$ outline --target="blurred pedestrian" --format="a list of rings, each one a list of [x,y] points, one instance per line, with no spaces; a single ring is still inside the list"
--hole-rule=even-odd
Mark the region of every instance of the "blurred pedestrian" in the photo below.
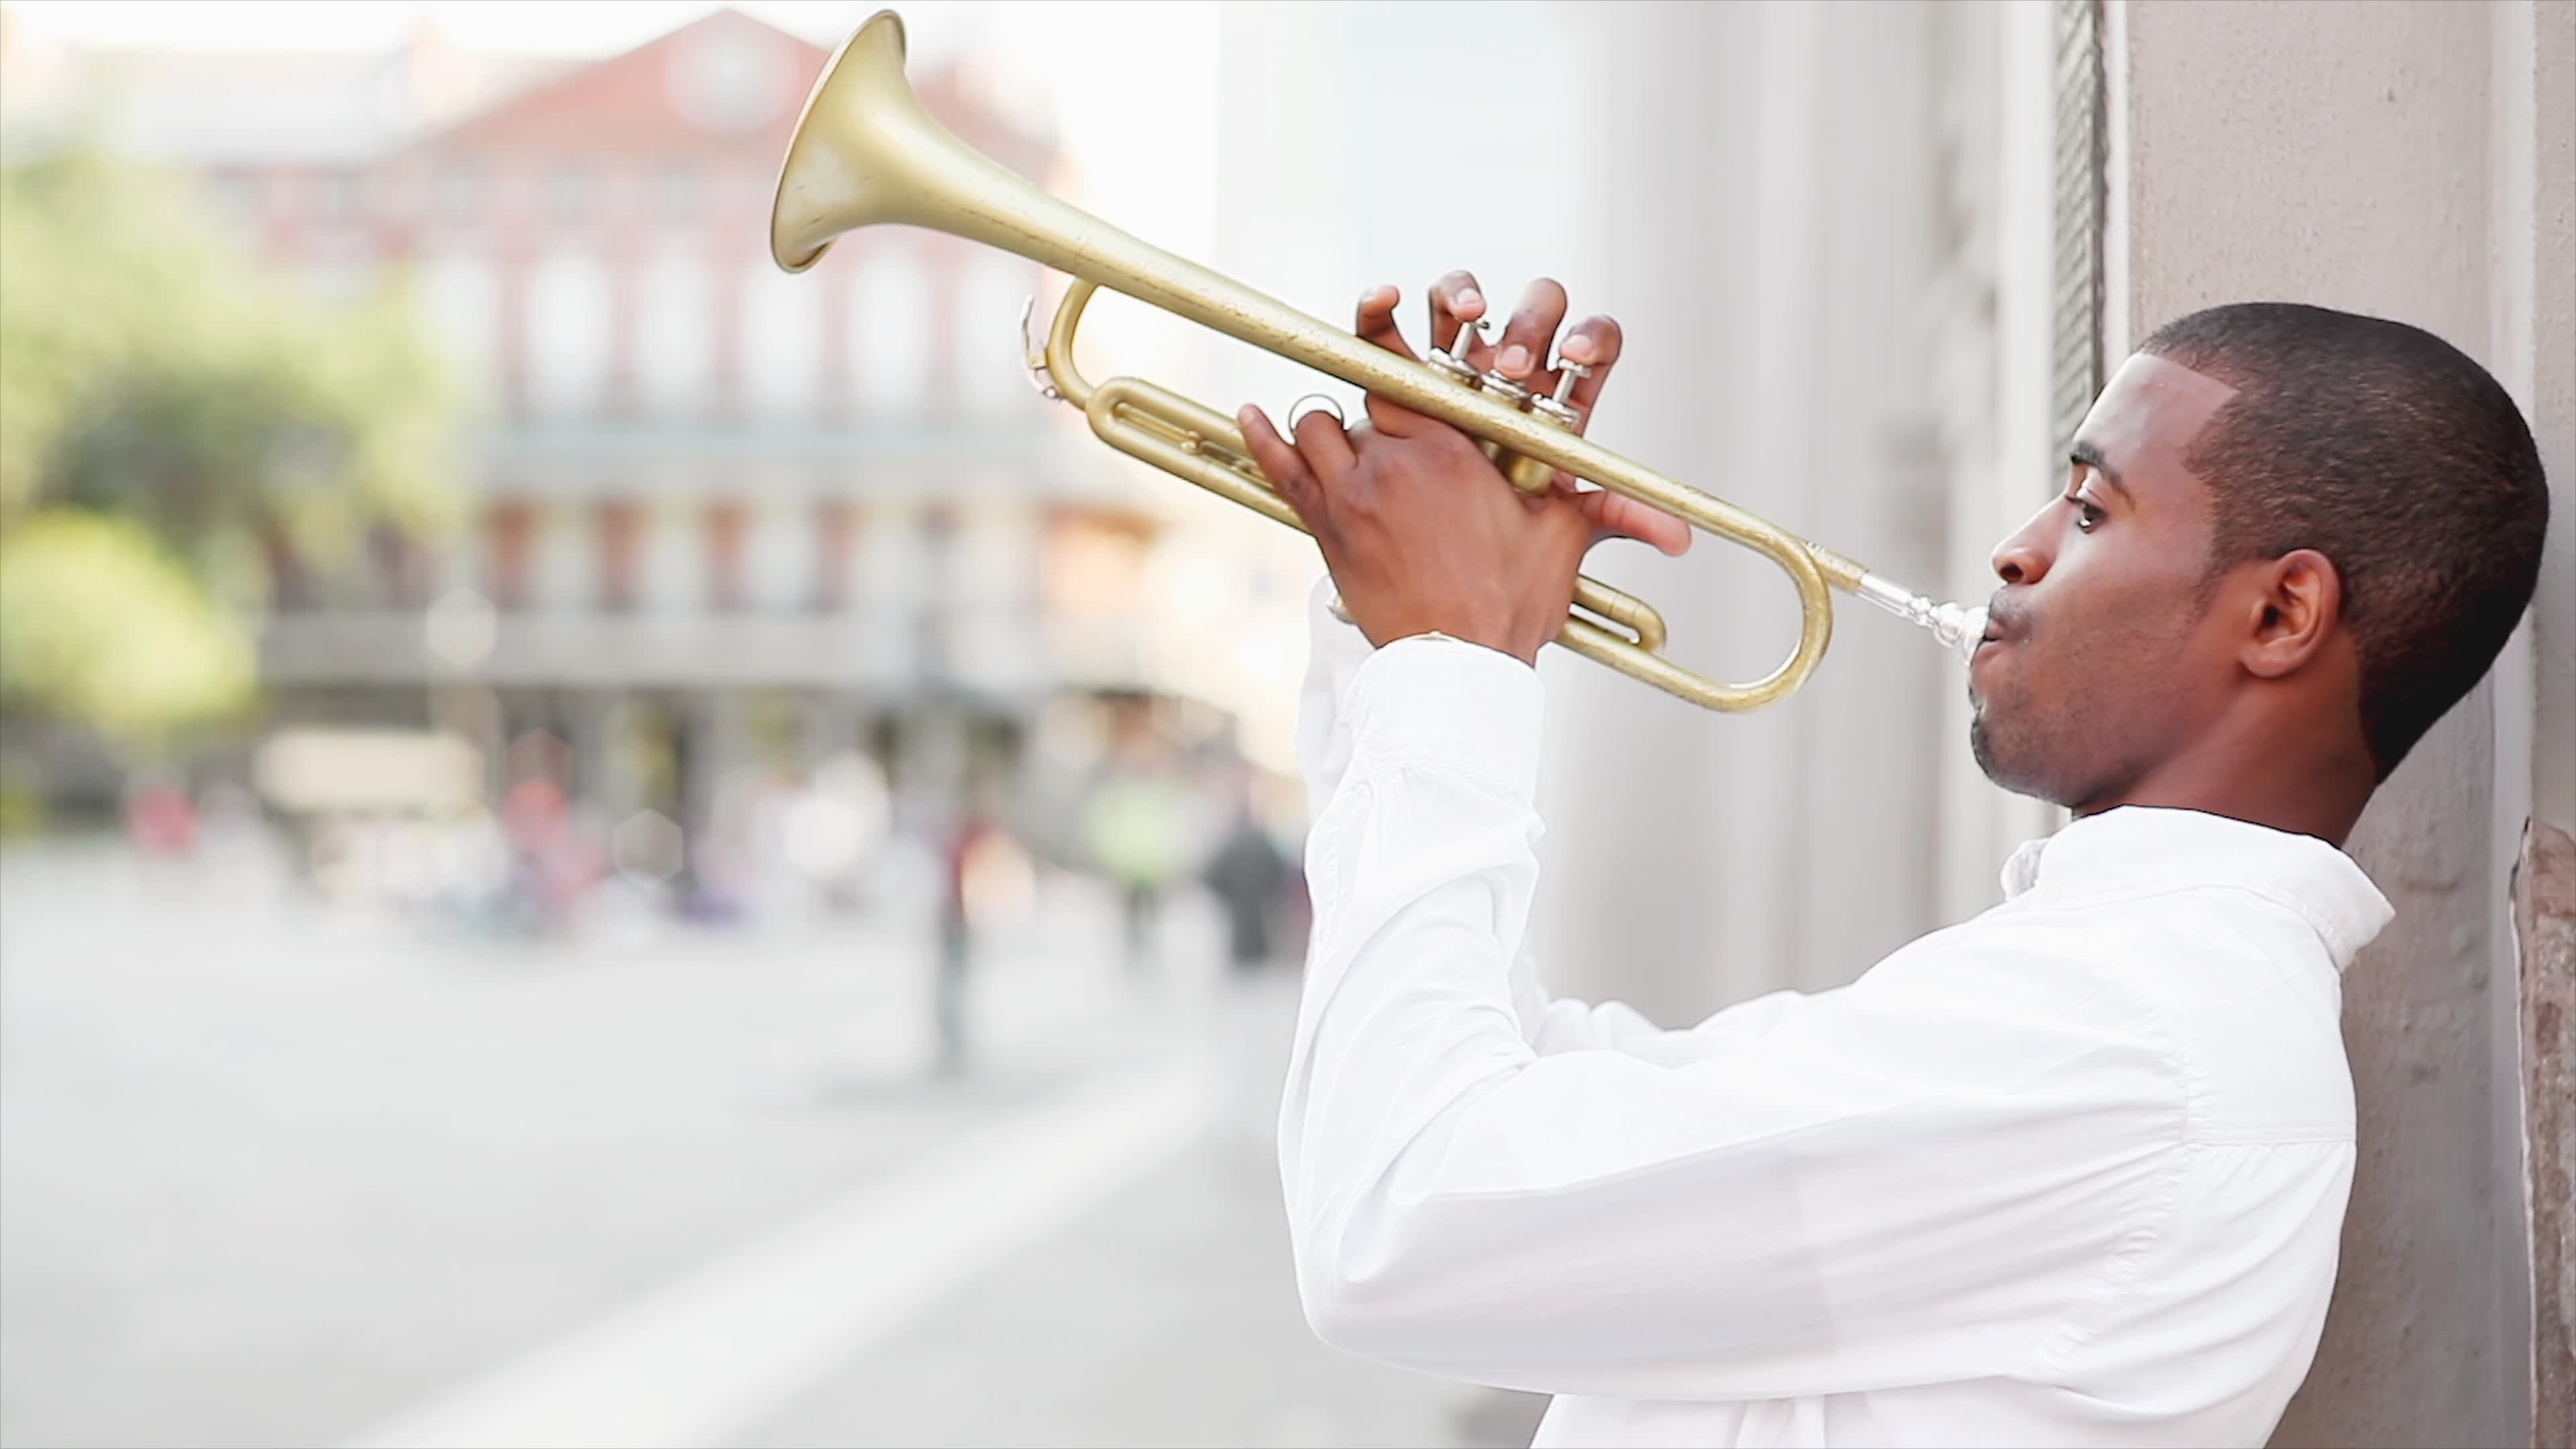
[[[942,1077],[962,1076],[968,1062],[968,1023],[966,1017],[966,995],[974,943],[969,881],[972,862],[983,836],[993,828],[989,822],[971,813],[951,830],[942,852],[942,887],[937,923],[937,966],[934,986],[935,1072]]]
[[[138,774],[125,792],[124,811],[128,837],[143,855],[161,858],[178,858],[192,853],[197,841],[197,807],[182,782],[165,772],[151,771]]]
[[[1008,827],[999,777],[987,774],[966,789],[966,801],[943,851],[943,883],[938,919],[938,970],[934,990],[938,1073],[943,1076],[962,1075],[970,1066],[972,1039],[968,991],[979,949],[997,933],[1025,919],[1034,902],[1034,871],[1030,857]]]
[[[1292,872],[1285,855],[1246,801],[1236,811],[1234,822],[1203,871],[1203,880],[1223,906],[1228,924],[1228,961],[1237,973],[1251,973],[1270,963],[1275,953],[1274,941]]]
[[[1189,803],[1178,786],[1157,769],[1122,769],[1097,786],[1085,815],[1085,835],[1093,858],[1121,889],[1126,958],[1131,976],[1143,976],[1152,961],[1162,898],[1170,882],[1182,873],[1189,829]]]

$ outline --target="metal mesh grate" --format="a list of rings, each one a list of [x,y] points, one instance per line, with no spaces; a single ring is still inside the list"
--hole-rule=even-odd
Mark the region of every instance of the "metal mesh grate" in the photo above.
[[[2103,239],[2105,216],[2107,145],[2100,0],[2055,0],[2054,241],[2053,251],[2051,415],[2054,441],[2070,438],[2104,381],[2102,330],[2104,299]]]

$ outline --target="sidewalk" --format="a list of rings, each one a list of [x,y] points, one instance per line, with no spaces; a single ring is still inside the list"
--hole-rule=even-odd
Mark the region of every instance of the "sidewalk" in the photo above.
[[[1220,1047],[1236,1064],[1256,1064],[1236,1078],[1232,1103],[1204,1139],[1176,1160],[1142,1178],[1052,1241],[999,1265],[924,1317],[899,1342],[856,1362],[768,1420],[744,1442],[762,1449],[841,1446],[1098,1445],[1438,1446],[1476,1444],[1489,1398],[1480,1391],[1372,1364],[1325,1347],[1311,1335],[1297,1303],[1271,1145],[1277,1080],[1294,1014],[1294,980],[1276,977],[1237,985]]]
[[[1294,1000],[1284,977],[1231,996],[1212,978],[1213,923],[1177,919],[1160,983],[1137,991],[1114,959],[1115,911],[1076,897],[994,952],[978,979],[979,1070],[962,1083],[925,1083],[928,945],[880,921],[798,936],[657,931],[563,946],[459,948],[379,923],[294,907],[237,862],[162,869],[104,849],[0,857],[0,1445],[323,1444],[344,1442],[647,1304],[696,1302],[672,1286],[774,1241],[821,1206],[902,1188],[961,1143],[996,1143],[1104,1078],[1181,1053],[1213,1054],[1235,1068],[1199,1113],[1218,1127],[1133,1158],[1132,1176],[1101,1180],[1067,1220],[953,1242],[860,1350],[800,1368],[765,1398],[732,1399],[722,1443],[1485,1443],[1459,1416],[1491,1398],[1345,1358],[1315,1343],[1296,1308],[1270,1163],[1269,1123]],[[910,1243],[882,1244],[888,1261],[939,1257],[938,1219]],[[742,1363],[762,1363],[758,1329],[736,1335]],[[982,1166],[1005,1182],[1042,1150]]]

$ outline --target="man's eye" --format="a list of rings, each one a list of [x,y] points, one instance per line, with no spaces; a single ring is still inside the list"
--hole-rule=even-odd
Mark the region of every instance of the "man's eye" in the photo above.
[[[2078,511],[2077,527],[2080,532],[2089,534],[2107,517],[2102,509],[2090,501],[2078,496],[2072,500]]]

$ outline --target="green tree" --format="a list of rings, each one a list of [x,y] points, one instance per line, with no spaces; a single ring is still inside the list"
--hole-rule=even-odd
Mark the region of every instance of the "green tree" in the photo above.
[[[453,390],[401,297],[390,290],[351,305],[328,305],[254,265],[171,178],[75,146],[0,174],[0,705],[83,721],[130,748],[153,749],[176,730],[241,709],[255,686],[250,639],[270,596],[271,564],[288,558],[325,575],[353,564],[373,528],[433,537],[456,518]]]

